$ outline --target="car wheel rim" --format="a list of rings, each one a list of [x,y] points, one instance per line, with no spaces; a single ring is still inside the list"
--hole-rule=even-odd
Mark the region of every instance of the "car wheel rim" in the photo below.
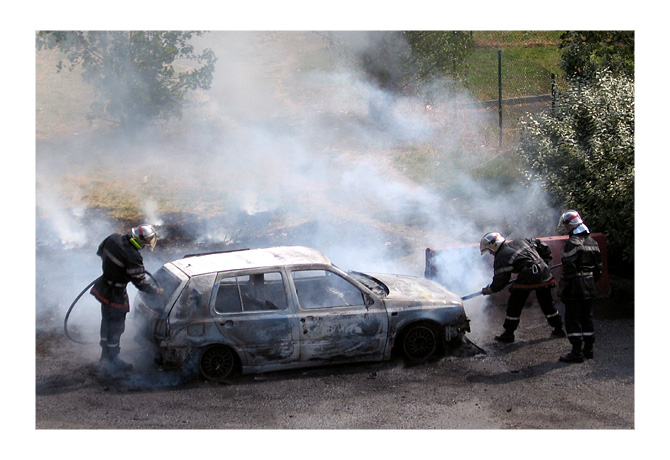
[[[428,359],[434,352],[437,344],[435,335],[431,329],[426,327],[419,327],[409,332],[405,340],[405,351],[410,358],[415,359]]]
[[[229,348],[222,346],[213,346],[204,350],[200,359],[200,371],[205,378],[209,380],[222,380],[229,376],[233,370],[235,361],[232,353]]]

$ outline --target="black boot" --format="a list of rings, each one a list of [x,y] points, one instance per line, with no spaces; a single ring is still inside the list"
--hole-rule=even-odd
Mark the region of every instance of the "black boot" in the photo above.
[[[561,325],[558,327],[554,328],[551,333],[551,336],[556,337],[562,337],[560,338],[566,337],[566,334]]]
[[[111,361],[111,363],[114,367],[117,370],[121,372],[129,372],[133,370],[133,365],[125,362],[126,361],[121,360],[118,356],[115,356]]]
[[[582,341],[572,343],[572,350],[568,354],[560,356],[559,361],[569,363],[582,363],[584,360],[584,356],[582,352]]]
[[[125,362],[119,358],[119,347],[114,347],[109,349],[108,355],[107,366],[109,373],[114,377],[119,377],[123,376],[132,371],[133,367],[131,364]]]
[[[506,330],[501,334],[500,335],[495,337],[495,340],[505,343],[510,343],[514,342],[515,339],[513,331],[508,329],[504,329]]]
[[[584,346],[583,353],[585,359],[593,359],[594,355],[593,354],[593,348],[594,342],[591,340],[584,342]]]
[[[99,377],[109,377],[111,370],[111,358],[109,354],[108,348],[103,344],[101,355],[99,361],[98,368],[97,372]]]

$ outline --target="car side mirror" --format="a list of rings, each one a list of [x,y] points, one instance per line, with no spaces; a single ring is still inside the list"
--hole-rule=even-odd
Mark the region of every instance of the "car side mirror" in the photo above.
[[[374,304],[374,298],[368,293],[364,293],[364,298],[365,306],[368,307]]]

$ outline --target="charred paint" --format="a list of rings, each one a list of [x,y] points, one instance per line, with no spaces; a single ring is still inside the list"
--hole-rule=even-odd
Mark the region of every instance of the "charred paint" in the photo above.
[[[468,321],[459,298],[442,286],[430,280],[400,275],[382,275],[348,274],[331,265],[327,258],[310,248],[272,248],[268,250],[239,251],[231,255],[193,257],[165,265],[168,271],[181,280],[181,287],[176,288],[162,315],[156,315],[156,309],[143,308],[149,326],[142,329],[146,332],[157,331],[156,324],[165,324],[162,337],[153,336],[153,342],[159,344],[163,363],[184,363],[189,356],[196,356],[196,351],[212,344],[221,344],[229,347],[237,354],[244,372],[258,372],[315,365],[316,363],[389,359],[391,346],[400,330],[418,321],[429,321],[444,332],[447,338],[456,338],[469,330]],[[257,306],[261,311],[247,311],[248,298],[242,282],[249,282],[260,275],[265,276],[265,288],[272,287],[273,302],[262,301]],[[233,302],[239,302],[235,308],[217,301],[218,283],[224,284]],[[298,270],[306,273],[294,281],[292,274]],[[281,303],[277,299],[283,291],[286,297]],[[138,308],[142,314],[143,307],[140,302]],[[327,280],[338,283],[326,285]],[[326,276],[316,276],[319,271]]]

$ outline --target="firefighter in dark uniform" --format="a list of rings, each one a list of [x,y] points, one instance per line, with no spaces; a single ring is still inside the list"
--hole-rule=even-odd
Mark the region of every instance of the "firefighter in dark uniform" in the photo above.
[[[513,273],[518,273],[516,280],[511,284],[506,313],[506,317],[503,324],[504,332],[494,338],[500,342],[510,343],[514,341],[514,333],[520,322],[520,316],[523,308],[531,292],[534,290],[542,311],[546,317],[549,324],[553,329],[551,335],[558,337],[565,337],[562,319],[554,304],[551,289],[556,283],[547,263],[552,259],[550,247],[538,239],[533,238],[508,241],[499,233],[492,232],[485,235],[480,242],[480,250],[482,255],[488,252],[494,255],[494,275],[492,283],[482,289],[482,295],[490,295],[500,291],[507,286]]]
[[[102,351],[100,359],[101,371],[112,374],[116,374],[130,371],[133,367],[119,358],[121,336],[125,329],[125,317],[130,308],[126,286],[129,281],[138,289],[145,292],[156,294],[160,294],[163,290],[153,285],[146,279],[142,256],[139,251],[147,246],[152,252],[157,242],[156,232],[151,225],[141,225],[132,229],[129,234],[113,234],[107,237],[99,246],[97,253],[102,259],[102,275],[94,284],[90,292],[101,304],[100,344]]]
[[[560,357],[560,361],[571,363],[582,363],[584,358],[592,359],[595,335],[592,300],[597,297],[597,289],[596,284],[602,273],[602,257],[598,244],[590,235],[589,229],[575,210],[569,210],[560,217],[558,225],[559,232],[570,235],[563,250],[562,261],[562,273],[558,288],[558,295],[565,305],[565,317],[567,337],[573,349],[567,354]]]

